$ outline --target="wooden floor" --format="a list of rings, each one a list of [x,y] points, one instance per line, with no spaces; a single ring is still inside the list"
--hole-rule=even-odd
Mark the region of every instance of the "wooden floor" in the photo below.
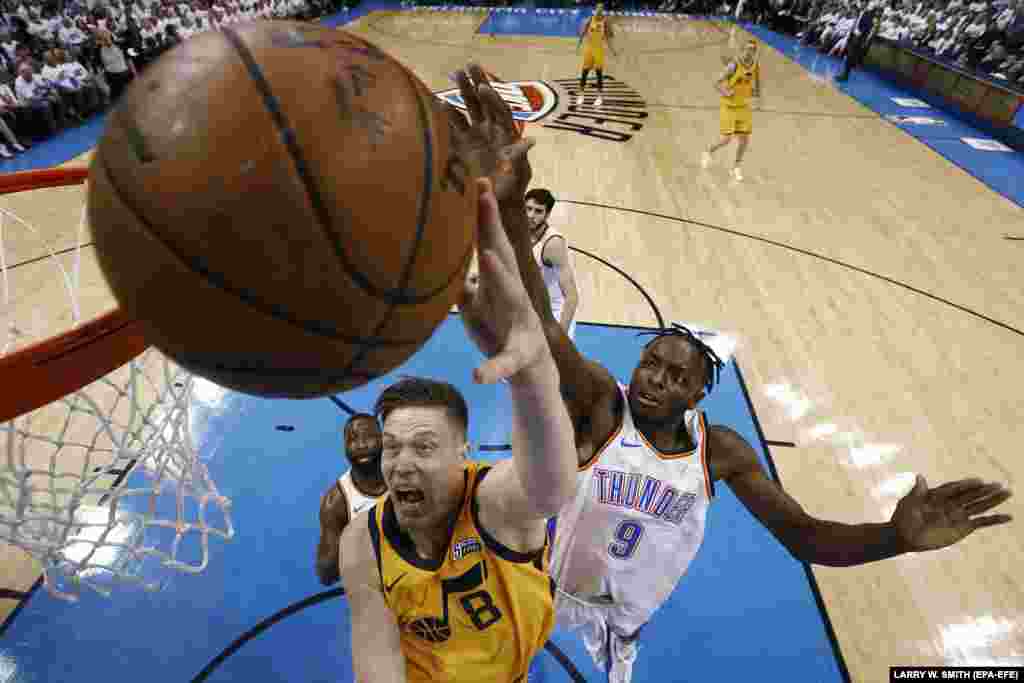
[[[649,115],[628,142],[618,143],[532,124],[534,185],[549,188],[559,199],[552,221],[575,246],[605,258],[631,275],[654,299],[667,319],[728,331],[739,339],[736,354],[767,436],[799,446],[772,452],[786,488],[816,517],[845,522],[885,521],[918,472],[934,483],[971,476],[1018,485],[1023,471],[1021,463],[1024,296],[1020,276],[1024,252],[1001,238],[1021,225],[1022,210],[842,93],[811,78],[806,71],[765,45],[761,53],[764,95],[741,184],[729,179],[733,148],[722,150],[708,171],[698,165],[700,150],[717,137],[717,96],[711,85],[729,48],[727,31],[703,22],[662,22],[649,18],[615,18],[622,57],[611,59],[607,73],[643,95]],[[849,569],[814,568],[854,681],[887,681],[889,665],[1024,663],[1024,533],[1019,523],[978,533],[955,548]],[[451,88],[447,75],[473,57],[506,80],[560,80],[579,75],[575,39],[476,36],[481,14],[375,14],[358,22],[355,29],[406,63],[435,91]],[[626,280],[587,258],[575,257],[581,293],[580,320],[653,325],[651,309]],[[18,587],[12,564],[4,557],[4,586]],[[88,307],[103,310],[102,286],[97,284]],[[1002,510],[1024,519],[1020,496]],[[29,586],[36,575],[23,562],[21,586]],[[562,91],[558,115],[569,102]]]

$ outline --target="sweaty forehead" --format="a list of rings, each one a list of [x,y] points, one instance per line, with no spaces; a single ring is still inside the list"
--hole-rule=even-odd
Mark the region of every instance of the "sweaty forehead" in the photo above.
[[[412,438],[420,435],[431,434],[439,436],[447,436],[451,429],[450,421],[445,408],[437,406],[422,407],[414,406],[393,409],[385,420],[383,432],[385,437],[404,439]]]
[[[645,355],[656,357],[667,363],[688,367],[692,367],[703,361],[703,356],[693,343],[687,338],[679,336],[666,336],[658,339],[645,350]]]

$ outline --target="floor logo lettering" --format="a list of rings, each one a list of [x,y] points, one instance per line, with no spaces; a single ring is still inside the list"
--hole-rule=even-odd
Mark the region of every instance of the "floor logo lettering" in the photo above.
[[[601,107],[593,106],[598,92],[593,84],[587,89],[585,102],[575,105],[579,93],[579,79],[563,79],[552,81],[553,85],[543,81],[519,81],[505,82],[492,78],[492,86],[509,106],[516,121],[520,123],[541,123],[546,128],[576,133],[590,137],[613,142],[627,142],[641,129],[649,115],[646,102],[641,95],[626,84],[610,76],[605,76],[601,95],[603,100]],[[462,111],[467,109],[458,88],[435,93],[438,98]],[[559,103],[558,90],[563,91],[569,103],[565,110],[555,113]]]

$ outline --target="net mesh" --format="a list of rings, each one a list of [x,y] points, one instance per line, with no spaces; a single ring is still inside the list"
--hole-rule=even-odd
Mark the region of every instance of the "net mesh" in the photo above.
[[[234,536],[229,499],[221,495],[193,440],[194,402],[204,383],[152,348],[111,372],[40,407],[0,423],[0,542],[22,549],[40,563],[46,588],[56,597],[77,601],[83,587],[108,596],[117,587],[129,585],[157,591],[175,572],[200,573],[208,564],[210,535],[227,541]],[[0,208],[0,304],[4,334],[0,342],[0,362],[20,350],[30,363],[28,345],[45,339],[114,304],[91,255],[91,237],[84,217],[82,185],[4,194]]]

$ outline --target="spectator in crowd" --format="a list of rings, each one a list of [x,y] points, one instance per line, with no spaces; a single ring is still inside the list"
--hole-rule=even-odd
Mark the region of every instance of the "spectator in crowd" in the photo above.
[[[51,49],[44,54],[44,63],[40,71],[39,76],[60,98],[69,117],[75,119],[84,120],[83,113],[88,110],[83,101],[84,95],[75,80],[66,76],[55,50]]]
[[[66,113],[59,95],[35,73],[36,68],[31,60],[26,60],[19,65],[19,75],[15,81],[14,88],[15,96],[33,112],[34,124],[42,124],[42,129],[46,137],[50,136],[67,123]]]
[[[116,101],[135,74],[135,67],[127,58],[122,49],[114,43],[113,36],[109,31],[101,29],[97,32],[97,42],[100,47],[100,57],[104,73],[109,84],[111,92],[111,101]]]
[[[994,40],[985,54],[980,60],[977,68],[985,74],[991,74],[1001,65],[1005,62],[1008,56],[1008,52],[999,40]]]
[[[23,114],[24,108],[19,102],[16,96],[8,85],[5,83],[0,85],[0,133],[8,142],[15,152],[25,151],[25,147],[17,138],[11,128],[23,129],[25,118]],[[0,144],[0,157],[8,159],[13,156],[7,145]]]
[[[83,53],[85,45],[89,39],[87,35],[77,26],[74,23],[70,17],[65,17],[57,33],[58,42],[66,48],[77,60]]]

